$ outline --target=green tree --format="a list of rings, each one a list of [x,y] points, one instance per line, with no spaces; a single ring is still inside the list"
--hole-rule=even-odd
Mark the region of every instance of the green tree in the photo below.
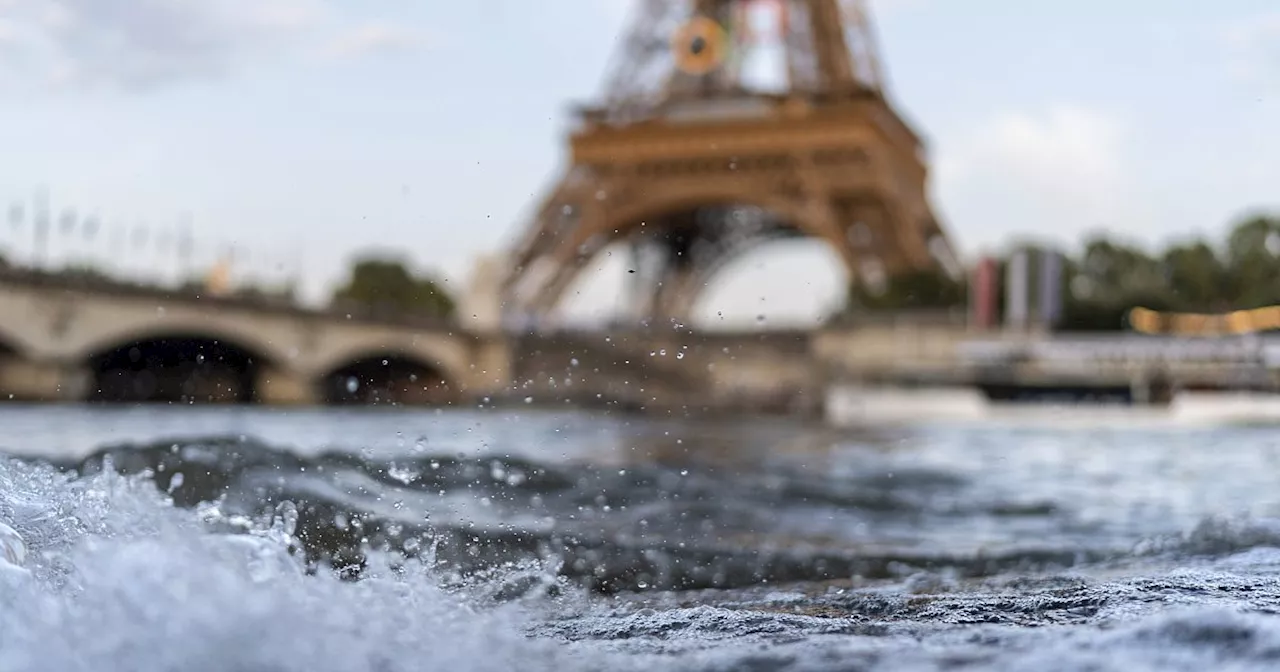
[[[1162,263],[1135,245],[1096,236],[1087,240],[1079,257],[1066,263],[1068,270],[1064,279],[1065,288],[1062,318],[1058,327],[1065,331],[1108,331],[1126,329],[1126,315],[1134,305],[1142,305],[1159,310],[1170,309],[1169,296]]]
[[[251,284],[239,287],[232,294],[238,298],[265,303],[271,303],[291,305],[296,303],[296,286],[292,283],[287,283],[279,286],[267,286],[255,284]]]
[[[101,269],[87,264],[80,263],[67,265],[55,273],[63,279],[86,284],[117,285],[121,284],[119,280],[109,275]]]
[[[1087,239],[1076,254],[1063,256],[1063,315],[1058,327],[1065,330],[1109,331],[1127,328],[1126,316],[1136,305],[1160,311],[1217,313],[1280,304],[1280,216],[1257,214],[1243,218],[1231,227],[1219,245],[1200,239],[1175,242],[1151,254],[1139,246],[1103,235]],[[876,293],[857,286],[850,289],[848,310],[895,310],[963,305],[965,298],[964,283],[951,283],[942,274],[918,273],[892,278],[884,292]],[[1039,279],[1039,245],[1021,244],[1011,248],[1009,256],[1021,249],[1032,251],[1028,271],[1033,288]],[[998,260],[998,282],[1003,286],[996,301],[1002,313],[1008,257]]]
[[[1268,216],[1256,215],[1242,220],[1230,230],[1224,248],[1225,263],[1230,272],[1226,298],[1234,309],[1245,309],[1280,303],[1280,218]]]
[[[1172,245],[1163,252],[1161,260],[1169,294],[1169,301],[1175,309],[1182,311],[1199,312],[1217,311],[1225,308],[1232,285],[1232,279],[1227,267],[1214,249],[1206,241],[1199,240],[1191,242]]]
[[[1130,296],[1159,294],[1163,292],[1166,284],[1160,262],[1135,245],[1113,241],[1099,236],[1086,242],[1079,263],[1078,274],[1088,279],[1092,294],[1091,300],[1107,302],[1124,301]]]
[[[338,309],[369,311],[384,315],[401,315],[442,318],[452,316],[455,309],[455,302],[433,278],[415,276],[401,260],[378,257],[364,257],[354,261],[347,283],[336,291],[331,304]]]
[[[888,277],[882,291],[873,291],[863,283],[855,281],[851,283],[849,299],[850,309],[883,310],[916,310],[945,309],[963,306],[966,300],[966,287],[964,283],[953,279],[940,270],[915,270]]]

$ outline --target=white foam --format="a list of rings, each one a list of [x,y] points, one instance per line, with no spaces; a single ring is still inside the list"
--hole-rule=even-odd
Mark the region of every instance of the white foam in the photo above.
[[[0,555],[6,563],[20,568],[25,564],[27,552],[25,543],[20,535],[7,524],[0,522]]]
[[[2,561],[25,578],[0,570],[0,671],[185,670],[269,669],[274,670],[494,670],[564,668],[571,654],[553,643],[532,641],[522,635],[526,622],[520,612],[500,609],[479,613],[440,589],[425,567],[398,575],[374,559],[369,580],[343,582],[325,572],[306,577],[283,541],[286,524],[240,536],[208,532],[196,512],[173,508],[149,480],[105,474],[73,482],[49,470],[0,458],[0,511],[13,514],[9,532],[0,531],[6,554],[28,566],[26,570]]]

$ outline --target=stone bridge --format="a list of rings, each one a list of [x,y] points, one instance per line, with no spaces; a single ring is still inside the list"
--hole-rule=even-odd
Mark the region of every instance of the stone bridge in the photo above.
[[[720,410],[815,413],[828,386],[857,381],[920,385],[1142,387],[1149,378],[1186,387],[1280,386],[1280,341],[1274,338],[1209,340],[1165,339],[1128,335],[983,334],[970,331],[956,315],[930,323],[917,316],[903,323],[831,325],[817,331],[693,332],[682,329],[513,335],[450,323],[415,321],[306,309],[258,300],[205,297],[144,288],[0,271],[0,400],[51,401],[253,402],[279,405],[337,403],[447,404],[506,398],[525,403],[636,408],[681,415]]]
[[[378,319],[243,300],[174,294],[152,289],[75,285],[46,276],[0,277],[0,393],[14,400],[221,401],[253,401],[275,404],[307,404],[331,402],[457,402],[501,392],[510,386],[509,349],[502,337],[467,332],[452,324]]]
[[[812,331],[784,330],[738,332],[695,332],[683,329],[650,330],[563,332],[515,337],[512,341],[514,382],[517,393],[533,401],[564,405],[640,408],[679,417],[723,410],[811,413],[820,409],[825,373],[812,352]]]
[[[512,335],[493,330],[465,330],[453,323],[410,321],[315,310],[259,300],[207,297],[127,285],[73,281],[57,276],[0,271],[0,401],[250,402],[278,405],[381,402],[415,404],[466,403],[486,398],[649,409],[704,410],[709,407],[768,407],[782,410],[818,404],[819,388],[808,332],[691,333],[682,331],[586,332]]]

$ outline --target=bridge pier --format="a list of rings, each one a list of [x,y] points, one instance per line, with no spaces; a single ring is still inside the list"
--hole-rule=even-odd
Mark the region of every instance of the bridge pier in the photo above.
[[[81,365],[45,360],[29,360],[13,355],[0,356],[0,400],[39,402],[78,401],[86,397],[92,378],[89,371]]]
[[[323,402],[318,391],[318,384],[312,378],[281,367],[265,365],[258,369],[254,385],[256,400],[264,405],[293,406],[317,405]]]
[[[504,337],[489,337],[482,339],[471,347],[471,362],[463,380],[458,381],[465,401],[477,401],[484,397],[493,397],[502,395],[510,389],[512,383],[513,367],[513,356],[512,347]]]

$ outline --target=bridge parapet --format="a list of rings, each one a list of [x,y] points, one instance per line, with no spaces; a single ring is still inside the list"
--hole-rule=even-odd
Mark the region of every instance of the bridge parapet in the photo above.
[[[129,368],[153,376],[166,367],[189,378],[192,370],[216,365],[239,370],[241,391],[231,396],[257,395],[267,402],[311,403],[324,393],[323,380],[345,367],[365,361],[403,369],[399,375],[414,384],[439,376],[459,400],[493,394],[509,385],[510,365],[503,336],[471,333],[453,324],[389,320],[249,302],[225,301],[151,291],[97,291],[89,287],[61,285],[29,277],[17,282],[0,278],[0,350],[9,354],[0,363],[0,385],[20,391],[14,398],[79,399],[83,396],[85,372],[99,376]],[[170,352],[176,347],[197,348],[186,355]],[[101,392],[104,384],[99,380],[91,391]]]
[[[1120,385],[1138,379],[1157,377],[1192,386],[1253,386],[1280,382],[1280,338],[1190,338],[1156,337],[1125,333],[1056,334],[1019,332],[976,332],[961,328],[898,325],[824,330],[814,335],[814,357],[823,362],[830,375],[837,380],[877,379],[884,380],[924,378],[961,384],[976,384],[988,379],[1009,383],[1044,384],[1067,381],[1077,384]]]

